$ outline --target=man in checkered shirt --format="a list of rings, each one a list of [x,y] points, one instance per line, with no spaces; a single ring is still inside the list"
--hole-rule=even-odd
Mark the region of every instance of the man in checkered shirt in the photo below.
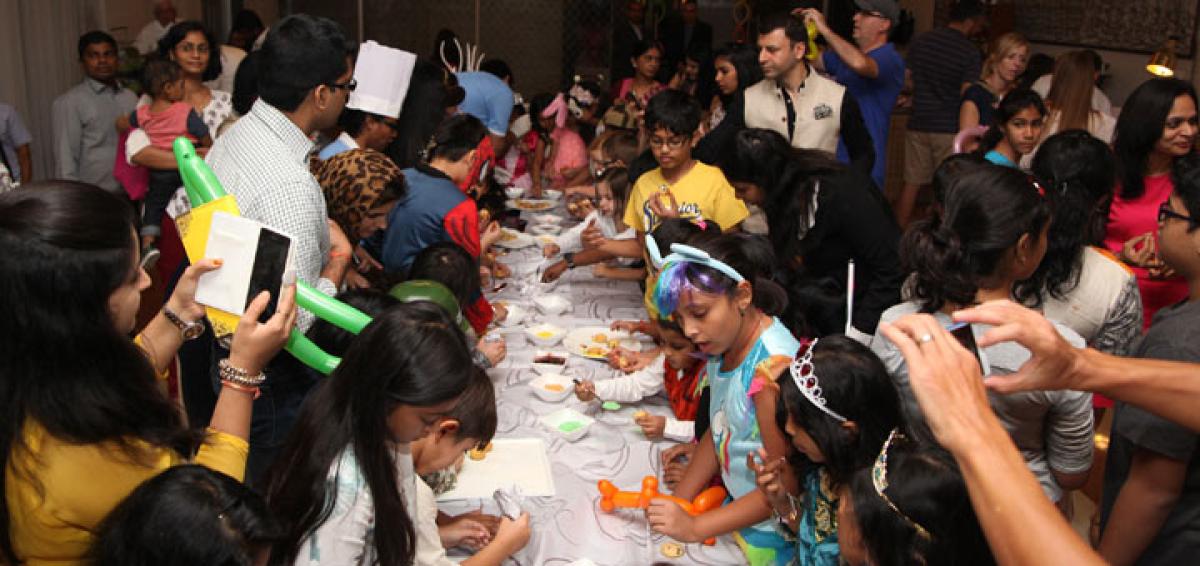
[[[292,237],[297,277],[329,295],[336,294],[350,263],[351,245],[337,225],[328,221],[323,191],[309,171],[307,157],[312,148],[311,134],[334,125],[353,89],[352,68],[344,35],[335,22],[302,14],[285,18],[272,28],[261,51],[259,66],[259,98],[248,114],[237,121],[213,146],[206,160],[227,192],[236,198],[243,216],[260,222]],[[266,368],[267,381],[254,405],[246,478],[252,483],[260,480],[291,427],[304,396],[314,383],[316,377],[288,352],[281,352]],[[313,314],[301,310],[297,327],[303,332],[313,323]],[[229,354],[217,345],[212,365]],[[214,387],[220,387],[214,368]]]

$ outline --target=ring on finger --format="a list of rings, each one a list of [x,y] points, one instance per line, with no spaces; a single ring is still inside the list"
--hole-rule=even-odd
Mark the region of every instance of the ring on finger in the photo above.
[[[922,344],[931,342],[933,340],[933,336],[929,333],[925,333],[918,338],[919,343],[923,343]]]

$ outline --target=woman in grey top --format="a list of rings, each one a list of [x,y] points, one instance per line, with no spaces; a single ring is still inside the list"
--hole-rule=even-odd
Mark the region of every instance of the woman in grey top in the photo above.
[[[914,273],[913,299],[884,311],[881,321],[888,322],[914,312],[928,312],[949,326],[951,311],[988,300],[1012,298],[1018,282],[1030,277],[1045,255],[1051,208],[1039,189],[1018,171],[989,165],[967,171],[947,188],[943,213],[914,226],[900,244],[903,265]],[[1065,391],[1036,391],[1007,395],[989,394],[990,403],[1047,494],[1055,502],[1062,500],[1066,491],[1083,486],[1092,464],[1092,413],[1089,393]],[[907,414],[914,423],[925,421],[910,389],[905,363],[899,351],[879,333],[871,343],[900,390]],[[1004,374],[1015,372],[1029,357],[1029,352],[1016,344],[998,344],[979,352],[985,373]],[[1078,334],[1059,324],[1060,333],[1079,348],[1085,344]],[[988,329],[979,325],[971,330],[978,336]]]

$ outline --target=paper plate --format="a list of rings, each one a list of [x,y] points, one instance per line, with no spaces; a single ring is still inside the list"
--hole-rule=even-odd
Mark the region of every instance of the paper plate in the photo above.
[[[499,247],[510,249],[519,249],[535,245],[537,243],[531,235],[505,228],[501,228],[501,238],[494,244]]]
[[[566,350],[572,354],[595,360],[606,360],[611,348],[610,342],[615,341],[624,349],[637,352],[641,350],[641,342],[633,338],[628,332],[620,331],[614,331],[602,326],[591,326],[574,329],[563,339],[563,344]]]
[[[519,199],[511,199],[506,202],[506,207],[519,210],[539,212],[551,209],[556,205],[555,201],[544,199],[529,199],[521,198]]]

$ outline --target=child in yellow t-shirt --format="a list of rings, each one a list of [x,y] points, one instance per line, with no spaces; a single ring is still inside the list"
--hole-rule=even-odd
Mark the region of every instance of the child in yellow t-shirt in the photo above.
[[[746,206],[736,195],[732,187],[718,168],[695,161],[690,153],[700,138],[699,129],[701,114],[700,105],[690,96],[680,91],[668,90],[660,93],[650,100],[645,113],[645,126],[650,135],[650,147],[659,167],[641,175],[636,182],[625,209],[624,223],[637,231],[639,243],[665,217],[714,220],[727,231],[740,224],[749,215]]]
[[[692,156],[692,151],[700,137],[701,108],[694,98],[680,91],[668,90],[655,95],[648,104],[645,113],[645,126],[650,135],[650,150],[660,166],[639,176],[628,200],[623,219],[625,224],[637,232],[636,241],[644,248],[645,234],[655,229],[662,220],[673,217],[714,222],[727,232],[738,226],[748,217],[748,209],[718,168],[696,161]],[[647,292],[653,287],[653,277],[658,274],[648,267]],[[646,306],[653,319],[655,312],[647,294]]]

